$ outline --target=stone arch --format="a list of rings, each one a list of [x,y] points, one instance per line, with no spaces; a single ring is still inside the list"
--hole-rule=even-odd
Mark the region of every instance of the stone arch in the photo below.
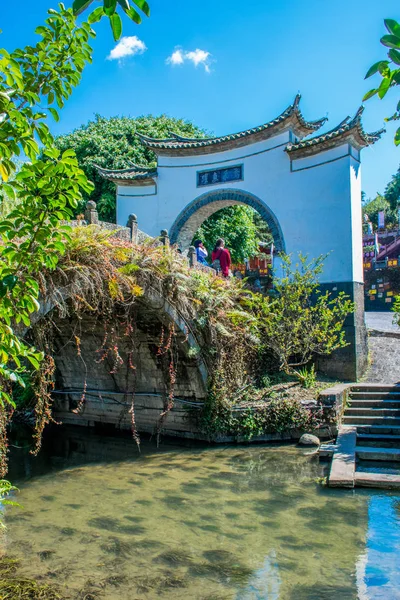
[[[172,322],[175,326],[176,330],[181,336],[180,346],[183,352],[187,357],[191,354],[196,356],[195,362],[205,390],[207,389],[208,380],[210,375],[210,368],[206,360],[201,351],[201,343],[198,339],[191,325],[177,309],[168,299],[164,298],[160,291],[153,287],[148,287],[144,296],[138,301],[146,311],[152,310],[157,314],[160,322]],[[39,311],[32,315],[30,327],[24,329],[23,335],[26,335],[30,328],[46,317],[60,305],[53,299],[41,302]],[[66,287],[59,292],[60,296],[58,300],[63,303],[68,301],[70,297],[70,293],[68,287]]]
[[[248,192],[237,189],[225,189],[208,192],[199,196],[185,207],[178,216],[171,228],[170,233],[171,244],[178,243],[183,250],[187,249],[191,242],[195,233],[199,227],[206,219],[219,210],[225,207],[240,204],[249,206],[257,211],[266,222],[269,227],[274,240],[275,248],[277,252],[285,252],[285,243],[283,235],[278,219],[266,203],[256,196]]]

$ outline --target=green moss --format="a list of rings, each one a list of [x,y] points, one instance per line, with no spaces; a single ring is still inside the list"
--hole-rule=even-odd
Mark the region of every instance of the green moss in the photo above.
[[[39,583],[34,580],[25,578],[19,578],[17,575],[19,560],[4,556],[0,558],[0,598],[3,600],[64,600],[57,587]]]

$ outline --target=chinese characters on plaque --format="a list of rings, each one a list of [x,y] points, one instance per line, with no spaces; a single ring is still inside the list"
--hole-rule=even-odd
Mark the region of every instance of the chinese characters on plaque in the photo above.
[[[243,166],[242,165],[238,166],[205,171],[197,173],[197,186],[199,187],[228,182],[239,181],[243,179]]]

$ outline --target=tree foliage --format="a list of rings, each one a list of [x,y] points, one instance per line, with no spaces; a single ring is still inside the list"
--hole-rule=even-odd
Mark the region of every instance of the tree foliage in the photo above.
[[[55,146],[46,120],[50,114],[57,121],[59,111],[80,81],[83,69],[92,59],[92,50],[88,40],[96,36],[89,23],[78,25],[72,9],[66,9],[62,2],[57,10],[49,9],[46,23],[35,30],[41,38],[36,45],[17,49],[12,52],[0,48],[0,198],[3,202],[0,228],[0,476],[5,474],[7,466],[6,452],[7,444],[6,427],[13,402],[11,394],[12,386],[16,384],[24,385],[23,375],[28,367],[39,370],[43,355],[23,339],[23,330],[31,324],[31,314],[39,310],[40,288],[35,276],[44,268],[54,269],[64,250],[68,234],[59,222],[72,216],[71,208],[78,206],[82,192],[89,193],[92,186],[79,166],[74,152],[69,149],[61,153]],[[28,159],[17,172],[17,157],[23,154]],[[106,0],[105,5],[112,5],[113,1]],[[81,2],[81,11],[88,5]]]
[[[335,297],[328,292],[322,293],[319,286],[318,279],[323,269],[323,257],[311,261],[301,254],[294,265],[290,255],[281,255],[283,263],[283,276],[274,282],[277,295],[274,300],[265,300],[265,305],[261,300],[257,327],[262,346],[261,351],[266,355],[272,355],[281,370],[288,374],[298,374],[296,369],[307,364],[313,357],[330,354],[336,350],[347,345],[344,337],[343,324],[346,316],[354,311],[354,306],[344,292]]]
[[[375,198],[371,199],[367,199],[362,206],[363,215],[366,216],[367,215],[370,221],[373,225],[375,231],[378,227],[378,213],[382,211],[385,213],[385,224],[387,228],[391,228],[396,226],[397,220],[396,211],[392,209],[390,203],[386,197],[378,193]]]
[[[383,210],[385,214],[385,225],[387,229],[393,229],[398,227],[398,210],[400,206],[400,167],[395,175],[393,175],[386,187],[383,195],[378,193],[375,198],[369,199],[365,198],[365,194],[363,194],[362,205],[363,215],[368,215],[369,219],[376,230],[378,226],[378,213]]]
[[[148,17],[150,16],[150,8],[146,0],[103,0],[103,5],[95,9],[88,17],[88,22],[92,24],[98,22],[104,17],[108,17],[115,41],[119,40],[122,34],[122,20],[118,12],[118,8],[130,19],[137,24],[140,24],[142,20],[137,8]],[[73,5],[73,10],[75,15],[79,15],[93,5],[94,0],[74,0]]]
[[[381,38],[381,44],[389,49],[388,54],[388,59],[379,61],[370,67],[365,77],[366,79],[378,73],[382,78],[379,86],[368,91],[362,100],[365,101],[376,95],[382,100],[390,89],[400,85],[400,24],[392,19],[385,19],[384,23],[388,33]],[[396,121],[400,119],[400,100],[399,100],[394,113],[385,119],[387,121]],[[400,126],[396,132],[394,140],[396,145],[400,145]]]
[[[393,174],[391,181],[388,184],[385,190],[384,195],[390,205],[391,210],[396,212],[399,207],[400,203],[400,166],[397,172],[394,176]]]
[[[247,259],[259,252],[259,241],[270,241],[271,237],[265,223],[258,214],[252,208],[239,205],[224,208],[216,212],[205,221],[196,233],[194,239],[201,239],[210,253],[213,249],[218,238],[224,238],[226,247],[230,250],[233,263],[242,263]]]
[[[107,181],[100,176],[95,165],[110,169],[128,168],[133,163],[145,166],[154,166],[156,162],[156,155],[142,144],[136,134],[140,133],[151,137],[165,138],[169,136],[169,132],[173,131],[185,137],[204,137],[205,132],[188,121],[173,118],[165,115],[155,116],[149,115],[135,118],[123,117],[106,118],[97,114],[96,119],[68,134],[60,136],[56,139],[56,145],[60,150],[73,149],[77,156],[80,166],[87,176],[94,184],[93,192],[83,195],[83,201],[75,212],[82,212],[84,203],[88,200],[96,201],[100,219],[114,223],[116,219],[116,186],[111,182]]]
[[[59,220],[71,217],[70,207],[76,205],[82,190],[90,191],[90,185],[79,167],[73,151],[66,151],[62,154],[52,146],[52,137],[45,121],[48,115],[58,118],[56,106],[61,108],[79,82],[84,65],[91,60],[91,50],[88,41],[94,34],[87,22],[78,27],[71,10],[66,10],[61,4],[59,11],[50,10],[47,22],[36,30],[42,39],[33,47],[29,46],[10,53],[0,50],[0,111],[2,118],[0,133],[0,173],[2,180],[2,191],[10,198],[16,200],[14,209],[0,222],[1,243],[0,251],[0,402],[11,402],[10,387],[14,381],[24,385],[21,375],[28,361],[37,369],[42,355],[26,344],[16,333],[19,323],[29,327],[31,314],[39,309],[39,287],[33,276],[45,266],[54,268],[64,247],[64,232],[57,226]],[[29,159],[14,177],[16,166],[15,158],[23,151]],[[39,141],[45,145],[44,160],[39,157]]]

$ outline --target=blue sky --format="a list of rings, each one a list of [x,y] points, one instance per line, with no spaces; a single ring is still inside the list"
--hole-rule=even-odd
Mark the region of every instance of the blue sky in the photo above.
[[[51,126],[55,133],[68,132],[93,118],[95,114],[133,116],[165,113],[190,120],[217,135],[237,131],[266,122],[281,113],[300,90],[302,97],[302,110],[306,118],[313,119],[327,115],[330,120],[324,129],[330,129],[347,116],[355,113],[365,92],[372,86],[374,79],[364,82],[364,75],[371,64],[384,57],[385,50],[378,41],[384,33],[383,18],[400,19],[398,0],[337,0],[327,3],[314,0],[150,0],[152,15],[138,26],[124,18],[124,36],[136,36],[140,41],[131,42],[139,51],[136,55],[114,60],[106,59],[115,47],[108,22],[104,20],[95,26],[98,35],[94,43],[94,63],[85,70],[82,82],[62,112],[60,122]],[[57,6],[53,0],[20,0],[17,4],[9,2],[2,6],[0,27],[3,31],[0,44],[9,50],[35,41],[34,28],[44,20],[47,8]],[[363,188],[369,197],[382,190],[399,165],[400,149],[393,145],[394,124],[387,124],[388,134],[376,145],[363,151]],[[366,103],[364,126],[367,131],[375,131],[382,126],[384,117],[392,113],[399,95],[392,92],[383,102],[374,98]],[[174,61],[166,63],[175,51]],[[67,7],[73,1],[65,0]]]

